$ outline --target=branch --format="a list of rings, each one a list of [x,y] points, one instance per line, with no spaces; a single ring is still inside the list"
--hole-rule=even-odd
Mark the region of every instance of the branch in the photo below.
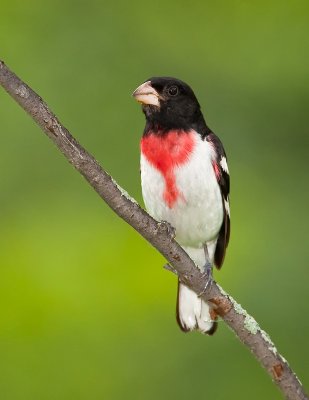
[[[284,358],[280,355],[267,333],[262,330],[254,319],[229,295],[215,282],[203,293],[206,284],[206,279],[185,252],[174,239],[173,233],[168,223],[158,222],[146,213],[102,168],[90,153],[81,146],[50,110],[45,102],[26,84],[15,75],[4,63],[0,61],[0,84],[9,94],[33,119],[42,129],[69,161],[83,176],[114,212],[128,223],[160,252],[170,263],[167,268],[178,275],[179,279],[198,294],[202,293],[201,297],[212,304],[215,311],[235,333],[240,340],[246,345],[269,374],[272,379],[281,390],[286,399],[293,400],[308,400],[301,383]]]

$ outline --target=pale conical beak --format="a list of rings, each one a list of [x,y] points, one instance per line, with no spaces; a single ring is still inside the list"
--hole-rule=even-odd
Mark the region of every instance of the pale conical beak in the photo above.
[[[159,95],[157,91],[151,86],[151,82],[147,81],[141,85],[134,91],[132,95],[139,103],[147,105],[153,105],[158,107],[160,106],[159,99]]]

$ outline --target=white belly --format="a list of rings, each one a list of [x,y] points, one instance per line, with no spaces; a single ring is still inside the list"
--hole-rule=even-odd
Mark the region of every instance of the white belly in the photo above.
[[[205,243],[210,241],[216,238],[220,229],[223,219],[223,210],[221,192],[212,166],[213,150],[207,141],[203,141],[198,137],[192,154],[186,164],[175,167],[174,171],[176,182],[176,186],[180,194],[172,207],[169,207],[164,200],[164,192],[166,188],[165,180],[161,172],[154,167],[146,158],[142,153],[141,158],[141,171],[142,191],[145,204],[148,211],[156,220],[169,222],[176,230],[176,238],[182,246],[200,247]]]

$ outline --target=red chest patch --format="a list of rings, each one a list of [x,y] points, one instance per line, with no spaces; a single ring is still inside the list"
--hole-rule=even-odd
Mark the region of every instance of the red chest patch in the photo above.
[[[165,201],[171,209],[181,194],[176,186],[176,182],[174,168],[183,164],[189,159],[189,157],[193,150],[195,141],[194,132],[175,131],[169,131],[166,135],[153,134],[151,133],[141,139],[141,150],[143,154],[152,165],[163,174],[165,182],[165,190],[163,196]]]

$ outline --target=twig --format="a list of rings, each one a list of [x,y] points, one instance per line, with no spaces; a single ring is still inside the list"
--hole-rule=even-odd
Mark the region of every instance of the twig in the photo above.
[[[85,178],[107,204],[122,218],[148,241],[172,264],[167,268],[178,275],[179,279],[197,293],[202,293],[206,283],[204,278],[194,263],[174,239],[170,227],[166,224],[157,222],[151,217],[107,174],[93,157],[78,143],[50,110],[45,102],[26,84],[17,77],[4,63],[0,61],[0,83],[3,87],[33,119],[56,145],[68,160]],[[258,324],[231,296],[224,292],[215,281],[202,295],[203,299],[212,303],[215,310],[240,339],[250,350],[265,369],[282,392],[286,399],[293,400],[308,400],[301,383],[286,361],[278,352],[268,335],[260,328]]]

